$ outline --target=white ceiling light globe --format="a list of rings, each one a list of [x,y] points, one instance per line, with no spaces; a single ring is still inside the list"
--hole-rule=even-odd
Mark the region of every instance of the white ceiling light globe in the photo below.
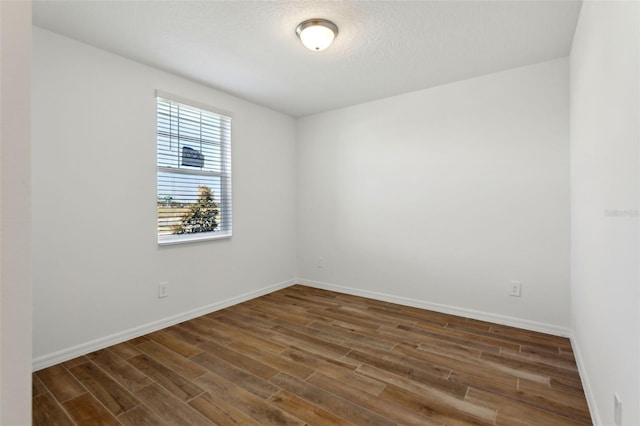
[[[301,31],[300,38],[303,44],[310,50],[319,51],[326,49],[332,42],[335,36],[333,32],[328,28],[321,26],[310,26]]]
[[[338,29],[336,25],[329,21],[321,19],[312,19],[303,22],[296,28],[296,32],[304,46],[313,51],[320,51],[325,49],[330,46],[338,33]]]

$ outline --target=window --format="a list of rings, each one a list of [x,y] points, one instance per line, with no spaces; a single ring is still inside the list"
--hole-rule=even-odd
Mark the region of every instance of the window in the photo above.
[[[231,117],[177,101],[157,93],[157,227],[159,244],[168,244],[219,238],[229,238],[232,233],[231,185]]]

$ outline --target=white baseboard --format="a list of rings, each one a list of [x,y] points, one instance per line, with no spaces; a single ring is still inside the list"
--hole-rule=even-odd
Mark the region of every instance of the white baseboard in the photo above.
[[[603,424],[601,419],[599,413],[595,399],[583,361],[582,354],[573,332],[571,332],[570,338],[571,344],[581,380],[591,417],[594,426],[599,426]]]
[[[38,357],[32,360],[32,370],[36,371],[74,358],[101,349],[183,322],[206,314],[232,306],[290,286],[298,282],[294,279],[292,279],[233,297],[189,311],[136,327],[65,349]]]
[[[303,279],[298,279],[297,282],[302,285],[344,293],[418,308],[490,322],[564,337],[570,337],[570,328],[513,317],[442,304],[393,295],[333,284]]]

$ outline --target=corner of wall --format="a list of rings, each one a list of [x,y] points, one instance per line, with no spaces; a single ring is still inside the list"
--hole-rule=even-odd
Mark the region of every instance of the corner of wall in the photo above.
[[[603,425],[599,412],[595,397],[583,359],[582,353],[579,345],[577,341],[573,330],[571,328],[569,336],[575,359],[579,372],[585,396],[594,426],[598,426]]]

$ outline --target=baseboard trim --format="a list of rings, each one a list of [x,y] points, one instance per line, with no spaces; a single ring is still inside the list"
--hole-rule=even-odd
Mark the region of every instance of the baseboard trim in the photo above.
[[[599,414],[594,394],[593,393],[583,361],[582,353],[576,339],[574,332],[572,330],[570,337],[571,344],[581,380],[583,388],[592,420],[594,426],[599,426],[603,424]]]
[[[36,371],[74,358],[101,349],[186,321],[212,312],[232,306],[293,285],[297,282],[294,278],[283,282],[268,286],[195,309],[136,327],[65,349],[38,357],[32,360],[32,370]]]
[[[564,337],[570,337],[570,329],[565,327],[513,317],[442,304],[383,293],[371,291],[345,286],[310,280],[299,278],[298,283],[302,285],[344,293],[413,307],[485,321]]]

